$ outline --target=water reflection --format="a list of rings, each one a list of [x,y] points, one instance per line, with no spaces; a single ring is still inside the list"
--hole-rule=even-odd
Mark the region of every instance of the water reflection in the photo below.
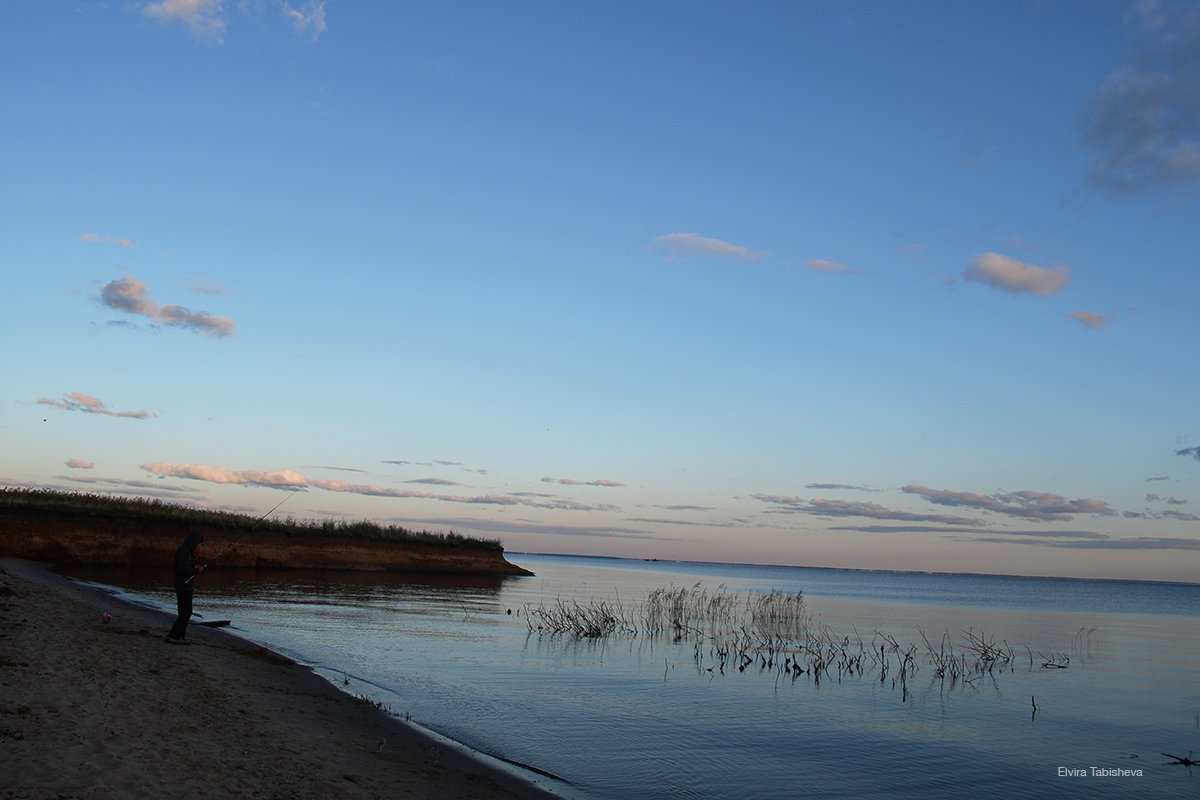
[[[222,569],[203,574],[196,599],[201,613],[232,618],[239,633],[271,644],[347,686],[473,747],[569,777],[587,796],[603,798],[782,797],[787,796],[860,797],[877,791],[902,800],[958,796],[969,783],[1006,800],[1079,795],[1055,776],[1058,765],[1122,766],[1117,760],[1138,752],[1144,766],[1160,750],[1185,749],[1193,734],[1199,703],[1193,669],[1200,660],[1200,634],[1178,617],[1105,611],[1143,605],[1162,594],[1155,586],[1120,587],[1131,595],[1094,608],[1080,607],[1080,594],[1097,586],[1046,587],[1043,597],[1066,598],[1039,611],[1015,610],[1003,592],[990,607],[977,602],[1002,583],[959,577],[945,597],[976,599],[970,604],[938,599],[925,576],[914,576],[909,587],[898,576],[842,575],[849,583],[826,591],[808,591],[794,572],[733,570],[721,577],[542,558],[535,577],[511,578]],[[615,636],[588,639],[532,632],[522,609],[531,604],[615,598],[632,605],[663,585],[690,586],[696,580],[737,590],[803,589],[820,623],[869,641],[877,630],[908,642],[974,629],[1012,644],[1018,663],[1008,671],[953,685],[934,679],[924,659],[903,693],[892,673],[831,674],[822,680],[781,678],[778,669],[710,670],[713,655],[667,637]],[[170,607],[174,596],[161,570],[73,570],[73,576],[128,589]],[[1182,769],[1155,770],[1135,786],[1141,795],[1188,796]],[[1030,661],[1023,648],[1071,653],[1070,669],[1049,671]],[[1130,786],[1093,781],[1086,785],[1088,796],[1124,797]],[[1030,700],[1035,695],[1042,710],[1032,719]]]
[[[220,596],[250,592],[289,595],[309,593],[367,597],[384,595],[406,587],[426,587],[429,592],[493,594],[498,595],[505,582],[515,580],[509,577],[393,572],[371,572],[340,570],[302,570],[239,568],[223,568],[204,571],[201,585],[204,591]],[[77,567],[62,571],[66,575],[81,580],[129,588],[137,591],[171,589],[170,571],[138,567],[105,566],[101,567]]]

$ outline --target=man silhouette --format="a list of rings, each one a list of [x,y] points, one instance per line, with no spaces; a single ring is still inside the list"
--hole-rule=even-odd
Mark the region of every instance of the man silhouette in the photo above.
[[[195,581],[194,577],[203,570],[202,566],[196,566],[194,561],[195,549],[204,539],[203,534],[196,530],[192,530],[183,543],[176,551],[174,557],[174,571],[178,616],[165,641],[176,644],[187,644],[186,633],[192,612]]]

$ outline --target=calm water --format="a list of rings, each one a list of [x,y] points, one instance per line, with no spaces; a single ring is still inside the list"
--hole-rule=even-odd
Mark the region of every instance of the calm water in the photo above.
[[[1107,797],[1195,797],[1200,791],[1200,771],[1168,765],[1161,753],[1200,751],[1200,586],[1190,585],[648,562],[510,553],[510,559],[538,573],[532,578],[474,579],[254,571],[215,571],[202,575],[196,609],[207,618],[232,618],[235,631],[313,665],[334,682],[471,748],[562,777],[538,781],[570,798],[858,798],[878,793],[911,800],[971,795],[978,798]],[[720,664],[710,646],[630,635],[585,640],[531,631],[527,610],[561,600],[616,601],[633,608],[654,588],[694,586],[714,590],[803,592],[814,621],[842,637],[878,649],[881,633],[917,647],[915,672],[899,683],[896,656],[886,676],[877,665],[861,674],[827,670],[816,680],[755,662],[743,671]],[[968,629],[1013,649],[1012,668],[954,683],[937,678],[920,635],[960,646]],[[93,570],[75,575],[122,588],[151,603],[174,605],[162,576]],[[1092,776],[1091,768],[1141,770],[1142,776]],[[1041,667],[1047,656],[1068,664],[1066,670]],[[1087,777],[1059,776],[1059,768],[1085,770]]]

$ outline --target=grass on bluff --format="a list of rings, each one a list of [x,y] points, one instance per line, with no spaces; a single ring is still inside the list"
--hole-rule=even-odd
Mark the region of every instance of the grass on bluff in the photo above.
[[[503,550],[500,539],[482,539],[469,537],[453,532],[416,531],[396,525],[383,525],[369,521],[296,520],[290,517],[279,520],[259,518],[232,512],[205,509],[148,499],[16,487],[0,489],[0,508],[22,508],[57,513],[71,513],[104,517],[173,522],[239,531],[255,525],[260,530],[288,535],[300,535],[415,543],[452,547],[464,547]]]

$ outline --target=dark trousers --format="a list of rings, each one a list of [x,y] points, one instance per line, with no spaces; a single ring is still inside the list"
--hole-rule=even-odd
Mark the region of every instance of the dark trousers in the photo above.
[[[194,593],[190,586],[186,588],[176,586],[178,616],[168,635],[173,638],[185,639],[187,627],[192,613]]]

